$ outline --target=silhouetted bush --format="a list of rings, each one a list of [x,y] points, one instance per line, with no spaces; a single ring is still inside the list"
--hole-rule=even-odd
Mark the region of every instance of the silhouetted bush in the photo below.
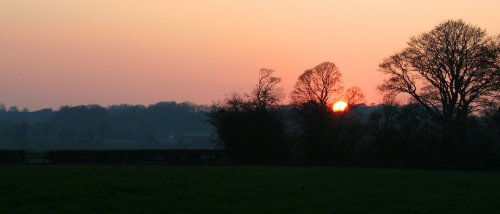
[[[283,161],[287,154],[286,146],[284,141],[285,137],[285,126],[276,109],[258,108],[248,102],[240,100],[237,98],[232,98],[225,101],[225,103],[215,107],[209,114],[209,121],[215,128],[217,134],[222,142],[224,147],[233,158],[241,161],[262,162],[274,162]]]

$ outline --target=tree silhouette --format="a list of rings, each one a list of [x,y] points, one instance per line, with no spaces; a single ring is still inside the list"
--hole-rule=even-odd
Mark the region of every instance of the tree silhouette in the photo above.
[[[281,78],[273,76],[274,70],[265,68],[263,68],[260,70],[258,82],[255,87],[253,91],[252,98],[257,108],[265,108],[277,105],[282,97],[283,97],[282,88],[278,87],[278,85],[281,81]]]
[[[347,89],[344,95],[344,98],[348,105],[348,108],[352,110],[353,109],[366,102],[365,97],[362,91],[359,87],[355,86],[354,86]]]
[[[291,94],[292,104],[293,102],[296,117],[296,121],[300,128],[300,148],[304,148],[302,152],[306,160],[312,163],[322,163],[332,160],[334,149],[338,134],[338,130],[336,124],[336,120],[330,105],[333,96],[340,98],[343,87],[341,79],[341,74],[334,63],[330,62],[324,62],[311,69],[307,70],[299,77]]]
[[[484,100],[494,97],[500,88],[500,43],[498,38],[487,37],[486,31],[478,27],[468,24],[461,20],[450,20],[440,24],[432,30],[419,36],[411,38],[406,49],[385,59],[379,66],[381,70],[391,76],[378,88],[388,95],[395,95],[399,93],[409,94],[413,102],[424,108],[429,118],[440,125],[442,135],[440,149],[440,155],[447,161],[459,162],[467,151],[467,116]]]
[[[467,24],[461,20],[450,20],[440,24],[429,32],[413,38],[408,42],[408,47],[384,60],[379,66],[382,71],[390,75],[391,77],[378,87],[384,92],[394,94],[403,93],[407,94],[426,109],[431,118],[440,123],[447,123],[454,120],[465,121],[467,114],[471,112],[473,106],[479,99],[491,96],[500,89],[499,60],[500,47],[499,40],[487,37],[486,31],[478,27]]]
[[[321,106],[327,106],[331,96],[341,92],[343,88],[341,78],[341,74],[334,63],[330,62],[325,62],[318,65],[311,69],[305,71],[299,78],[291,94],[292,102],[295,104],[303,104],[311,101],[315,102]]]

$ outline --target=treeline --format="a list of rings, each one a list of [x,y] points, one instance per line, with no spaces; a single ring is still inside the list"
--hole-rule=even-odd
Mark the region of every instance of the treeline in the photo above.
[[[20,111],[15,108],[0,108],[0,149],[38,149],[42,150],[61,149],[88,149],[97,148],[108,140],[141,142],[145,144],[151,143],[177,135],[188,133],[211,133],[211,128],[206,122],[206,113],[209,107],[188,103],[162,102],[150,106],[136,105],[115,105],[107,107],[102,107],[98,105],[64,106],[57,110],[47,109],[31,112],[26,110]]]
[[[230,157],[236,162],[256,164],[359,165],[414,167],[441,167],[500,168],[500,108],[490,109],[483,114],[469,116],[466,137],[458,144],[450,144],[442,127],[427,117],[423,108],[413,103],[404,105],[390,102],[374,106],[361,105],[343,112],[335,112],[328,107],[322,107],[316,103],[310,102],[299,105],[281,105],[266,109],[258,108],[248,100],[232,96],[210,114],[211,122],[214,126]]]
[[[344,88],[340,72],[333,62],[325,62],[305,71],[300,75],[290,96],[291,103],[284,105],[280,102],[284,96],[279,86],[280,78],[273,76],[273,69],[262,69],[257,83],[253,91],[247,94],[235,94],[220,102],[210,114],[210,121],[231,156],[243,162],[261,163],[348,164],[362,164],[414,166],[500,167],[500,36],[489,37],[484,29],[468,24],[461,20],[450,20],[442,23],[429,32],[411,38],[407,48],[385,59],[379,66],[380,70],[389,76],[377,89],[384,95],[384,102],[366,116],[361,109],[365,109],[363,92],[357,87]],[[348,108],[342,109],[332,108],[332,104],[339,100],[344,101]]]

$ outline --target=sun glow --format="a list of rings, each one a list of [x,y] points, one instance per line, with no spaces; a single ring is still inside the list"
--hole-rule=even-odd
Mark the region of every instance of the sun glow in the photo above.
[[[333,111],[336,112],[341,112],[345,111],[348,105],[346,102],[342,101],[337,101],[333,106]]]

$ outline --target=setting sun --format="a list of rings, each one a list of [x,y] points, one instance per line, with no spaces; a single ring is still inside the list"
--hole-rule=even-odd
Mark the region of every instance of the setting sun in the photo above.
[[[340,112],[345,111],[348,105],[346,102],[342,101],[337,101],[333,106],[333,111],[336,112]]]

